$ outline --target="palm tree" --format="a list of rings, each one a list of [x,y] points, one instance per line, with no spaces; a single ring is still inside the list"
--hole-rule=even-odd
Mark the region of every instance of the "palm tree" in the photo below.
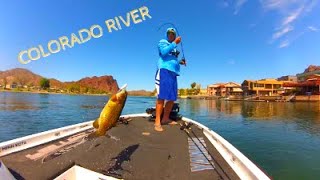
[[[197,82],[193,82],[191,85],[191,88],[194,89],[197,84],[195,83]]]

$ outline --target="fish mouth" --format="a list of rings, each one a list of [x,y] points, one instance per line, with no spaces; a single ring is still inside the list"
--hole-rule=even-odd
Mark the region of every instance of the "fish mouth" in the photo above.
[[[118,91],[116,94],[116,98],[119,99],[121,99],[126,96],[127,92],[126,94],[126,90],[127,84],[124,84]]]
[[[128,84],[124,84],[119,90],[118,92],[125,91],[126,91],[127,85]]]

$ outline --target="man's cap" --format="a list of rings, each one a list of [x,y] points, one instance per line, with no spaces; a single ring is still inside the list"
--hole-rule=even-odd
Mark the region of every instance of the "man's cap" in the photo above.
[[[168,28],[167,31],[167,35],[170,33],[174,33],[172,34],[176,35],[176,32],[174,28]]]

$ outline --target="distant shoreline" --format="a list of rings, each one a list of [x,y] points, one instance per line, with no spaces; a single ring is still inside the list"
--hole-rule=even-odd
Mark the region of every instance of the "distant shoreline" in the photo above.
[[[76,95],[93,96],[108,96],[112,95],[112,93],[104,94],[90,94],[74,93],[60,93],[44,91],[24,91],[10,90],[6,90],[0,89],[0,93],[3,92],[19,93],[23,93],[38,94],[49,94],[66,95]],[[138,95],[130,94],[127,96],[142,97],[154,97],[156,96],[142,95]]]
[[[23,93],[38,94],[50,94],[65,95],[78,95],[93,96],[109,96],[112,94],[89,94],[73,93],[58,93],[54,92],[40,91],[21,91],[9,90],[5,90],[1,89],[0,92],[4,92],[19,93]]]

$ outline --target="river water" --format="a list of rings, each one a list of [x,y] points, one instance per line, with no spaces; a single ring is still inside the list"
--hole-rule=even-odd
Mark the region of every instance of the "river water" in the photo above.
[[[320,107],[319,102],[315,103],[311,103],[249,102],[237,102],[213,100],[199,100],[179,99],[181,115],[194,119],[207,126],[222,136],[237,148],[251,160],[267,172],[267,174],[276,179],[319,179],[320,175]],[[96,119],[108,99],[106,96],[92,96],[70,95],[15,93],[3,92],[0,95],[0,142],[43,131],[64,126]],[[129,97],[122,114],[145,112],[146,108],[154,106],[155,98],[149,97]]]

